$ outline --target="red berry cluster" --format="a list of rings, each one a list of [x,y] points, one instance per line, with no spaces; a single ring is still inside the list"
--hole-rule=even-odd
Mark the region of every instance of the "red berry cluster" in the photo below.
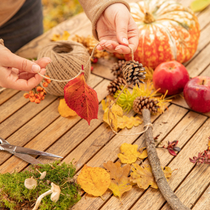
[[[45,89],[40,86],[37,86],[37,87],[30,91],[28,92],[30,93],[24,93],[24,97],[27,98],[29,98],[30,102],[36,102],[34,103],[38,104],[43,100],[44,100],[46,93]],[[49,79],[44,78],[45,82],[43,83],[43,87],[47,87],[50,82],[51,84],[51,80]],[[50,76],[45,76],[48,77]]]

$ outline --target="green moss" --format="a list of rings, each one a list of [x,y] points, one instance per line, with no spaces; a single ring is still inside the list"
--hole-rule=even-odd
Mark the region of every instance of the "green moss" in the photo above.
[[[61,194],[59,199],[57,203],[50,201],[50,194],[42,199],[41,204],[39,208],[41,210],[47,210],[54,209],[65,210],[72,206],[81,199],[79,192],[80,188],[78,184],[76,184],[72,178],[75,174],[76,170],[72,163],[68,164],[65,163],[59,164],[60,162],[57,161],[51,164],[46,164],[35,166],[31,166],[29,170],[17,173],[17,172],[12,173],[0,174],[0,207],[6,207],[12,210],[20,209],[20,206],[30,206],[35,203],[38,196],[47,191],[51,188],[51,181],[55,184],[60,186],[61,190]],[[32,177],[36,179],[38,183],[38,185],[35,189],[31,190],[27,189],[24,185],[25,179],[29,178]],[[41,172],[46,171],[47,173],[46,177],[42,180],[39,179],[40,175],[36,170],[36,168]]]

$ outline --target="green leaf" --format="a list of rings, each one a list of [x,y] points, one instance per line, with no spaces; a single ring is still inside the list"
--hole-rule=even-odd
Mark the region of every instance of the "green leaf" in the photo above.
[[[210,0],[196,0],[192,2],[190,6],[193,11],[196,12],[202,11],[204,9],[210,4]]]

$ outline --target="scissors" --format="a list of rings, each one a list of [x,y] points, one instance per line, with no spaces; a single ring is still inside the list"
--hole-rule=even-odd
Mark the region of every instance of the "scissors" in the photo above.
[[[49,153],[36,150],[35,150],[28,148],[18,146],[9,144],[9,142],[0,137],[0,150],[9,152],[9,153],[13,154],[19,158],[29,163],[34,164],[43,164],[40,161],[29,155],[37,155],[53,157],[61,158],[63,157],[59,156]]]

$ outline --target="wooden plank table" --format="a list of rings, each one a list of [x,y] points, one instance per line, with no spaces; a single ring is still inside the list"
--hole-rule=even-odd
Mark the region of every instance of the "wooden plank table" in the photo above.
[[[23,96],[23,91],[7,89],[0,94],[0,136],[8,140],[10,143],[35,149],[50,152],[64,157],[61,161],[69,162],[73,161],[76,167],[78,174],[84,165],[95,166],[99,167],[109,160],[114,161],[118,160],[117,156],[121,143],[125,143],[137,144],[141,147],[146,146],[143,135],[121,136],[115,135],[107,125],[102,121],[103,113],[101,105],[99,107],[98,120],[92,120],[89,127],[86,121],[77,116],[69,118],[64,118],[60,116],[57,110],[59,101],[57,97],[48,94],[45,100],[38,105],[29,102]],[[158,141],[162,141],[166,145],[168,141],[178,140],[181,150],[176,157],[171,156],[166,150],[158,149],[157,150],[162,166],[170,166],[174,171],[169,181],[169,184],[176,194],[185,205],[194,210],[210,210],[210,169],[208,165],[196,166],[189,161],[189,157],[193,157],[206,148],[209,135],[210,125],[210,113],[203,114],[194,112],[189,108],[182,97],[175,99],[170,103],[166,112],[161,115],[152,116],[153,128],[154,136],[159,135]],[[151,189],[143,190],[133,186],[133,189],[123,195],[121,201],[108,190],[103,196],[103,200],[99,197],[92,197],[84,194],[81,200],[72,208],[75,210],[117,210],[122,209],[126,210],[130,209],[135,210],[139,209],[146,210],[171,210],[158,190]],[[31,42],[19,50],[17,54],[27,58],[34,58],[42,47],[49,43],[53,34],[62,34],[65,29],[72,35],[77,34],[81,36],[86,36],[91,33],[91,25],[85,14],[82,13],[62,23]],[[192,59],[185,64],[191,77],[199,75],[210,76],[210,62],[209,58],[210,50],[210,6],[203,11],[197,14],[200,25],[201,35],[197,51]],[[103,99],[108,95],[107,86],[114,77],[111,73],[110,68],[112,61],[100,60],[98,64],[94,65],[94,70],[90,76],[89,85],[95,89],[98,95],[99,101]],[[16,171],[21,171],[27,168],[28,164],[13,156],[4,152],[0,152],[0,172],[3,173]],[[143,130],[143,124],[130,130],[123,130],[119,132],[125,134],[130,132],[135,133]],[[53,160],[51,159],[38,157],[44,164]],[[189,6],[191,0],[180,1],[186,6]]]

